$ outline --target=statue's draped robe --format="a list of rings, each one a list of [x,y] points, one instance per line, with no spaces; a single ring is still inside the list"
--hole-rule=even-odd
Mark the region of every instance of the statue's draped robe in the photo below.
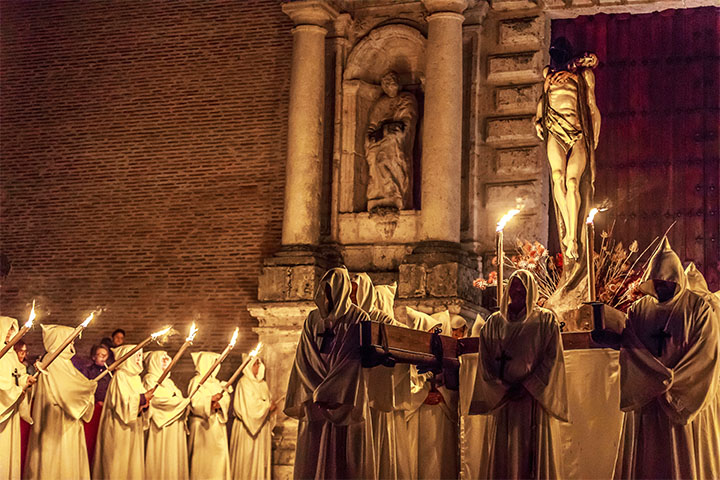
[[[97,384],[88,379],[72,364],[71,359],[75,352],[72,343],[56,358],[38,378],[33,400],[33,424],[30,436],[24,476],[29,479],[68,478],[89,479],[90,473],[83,423],[91,420],[94,410],[94,394]],[[42,325],[43,344],[47,352],[53,352],[74,332],[73,328],[57,325]]]
[[[233,403],[233,410],[235,417],[232,428],[230,443],[230,462],[232,478],[238,480],[270,480],[272,459],[271,444],[272,429],[274,425],[274,415],[269,411],[272,403],[271,396],[265,377],[265,365],[260,361],[257,377],[253,373],[252,368],[255,360],[251,360],[244,369],[236,387]]]
[[[299,420],[295,467],[295,479],[374,478],[375,467],[372,444],[372,428],[360,353],[359,322],[369,320],[368,315],[350,301],[351,281],[345,268],[335,268],[328,271],[320,281],[315,297],[316,309],[310,312],[303,326],[290,376],[284,410],[285,414]]]
[[[561,450],[559,435],[553,425],[555,419],[568,422],[568,409],[563,352],[559,326],[552,312],[536,306],[537,287],[531,273],[520,269],[512,275],[509,284],[518,276],[526,288],[526,318],[516,321],[508,321],[508,295],[503,298],[500,311],[490,316],[480,332],[479,351],[479,364],[469,413],[489,415],[486,427],[487,450],[480,452],[480,478],[526,478],[545,479],[562,477]],[[523,395],[514,401],[507,396],[512,385],[522,385]],[[500,357],[509,357],[501,370]]]
[[[458,392],[446,388],[442,385],[433,386],[430,374],[420,374],[415,366],[411,366],[411,398],[406,417],[410,444],[409,449],[411,457],[411,478],[418,479],[456,478],[459,472],[458,463],[459,422],[458,413]],[[451,333],[449,312],[445,311],[430,316],[407,307],[408,316],[413,320],[413,328],[427,332],[437,327],[441,329],[441,334],[447,335]],[[429,393],[434,389],[442,395],[443,401],[435,405],[431,405],[424,403]]]
[[[17,359],[15,352],[11,348],[0,360],[0,448],[3,453],[0,457],[0,479],[20,479],[21,473],[20,408],[28,409],[27,396],[21,403],[17,402],[22,393],[22,388],[27,382],[27,375],[24,368]],[[0,340],[4,346],[9,330],[19,331],[17,320],[9,317],[0,316]]]
[[[145,478],[149,480],[163,479],[170,480],[186,480],[189,475],[186,427],[185,423],[188,401],[168,375],[156,389],[148,409],[148,428],[145,455]],[[153,351],[148,353],[145,360],[147,367],[147,372],[143,379],[143,387],[146,392],[155,387],[159,378],[163,374],[162,361],[168,354],[164,351]]]
[[[480,459],[489,454],[487,450],[489,443],[485,437],[486,425],[490,417],[485,415],[469,415],[469,409],[474,390],[475,379],[478,371],[478,353],[467,353],[460,356],[459,381],[460,386],[459,395],[459,411],[461,420],[460,431],[460,444],[461,456],[460,479],[467,480],[480,478]],[[481,329],[485,322],[483,318],[478,314],[469,337],[479,337]]]
[[[142,348],[117,368],[109,385],[101,416],[93,470],[93,479],[114,479],[118,480],[144,478],[145,457],[144,432],[147,420],[147,411],[141,410],[141,402],[145,391],[140,375],[143,369],[142,362]],[[136,345],[123,345],[112,350],[116,358],[120,358],[131,350]]]
[[[224,480],[230,478],[230,464],[226,425],[229,419],[230,409],[230,395],[222,389],[226,383],[215,378],[220,367],[219,365],[191,399],[191,412],[189,422],[190,433],[189,438],[190,472],[190,478],[200,480],[219,479]],[[192,358],[195,366],[196,374],[190,382],[188,389],[189,395],[193,392],[200,380],[220,355],[212,352],[192,352]],[[217,393],[224,393],[219,401],[220,409],[214,412],[211,407],[211,398]]]
[[[410,372],[408,364],[398,364],[392,367],[379,365],[367,370],[366,375],[373,435],[373,448],[376,465],[376,477],[383,479],[409,479],[410,471],[409,458],[407,454],[408,444],[405,414],[410,398]],[[404,324],[395,320],[392,306],[394,302],[395,286],[374,286],[369,276],[363,272],[355,278],[358,285],[357,296],[358,306],[369,315],[371,320],[383,324],[408,328]]]
[[[710,303],[689,289],[681,263],[665,238],[651,259],[640,288],[647,294],[631,306],[623,336],[620,357],[621,381],[621,408],[625,413],[614,478],[720,478],[720,453],[717,434],[720,428],[717,405],[719,368],[718,324]],[[676,283],[674,297],[659,303],[652,280],[664,280]],[[662,330],[668,335],[661,337]]]
[[[411,179],[412,154],[418,111],[417,103],[414,96],[408,92],[400,92],[396,97],[383,96],[374,105],[369,115],[368,132],[365,143],[365,152],[369,170],[369,178],[367,190],[368,210],[378,207],[394,207],[399,209],[408,208],[412,192],[410,187]]]

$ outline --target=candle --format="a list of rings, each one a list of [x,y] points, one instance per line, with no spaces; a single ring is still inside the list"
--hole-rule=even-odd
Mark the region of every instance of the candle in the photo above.
[[[193,397],[210,376],[213,371],[223,362],[230,352],[234,347],[239,333],[239,328],[236,327],[234,333],[230,342],[221,354],[215,361],[211,367],[204,375],[200,380],[196,386],[194,390],[188,398],[189,399]]]
[[[106,370],[102,372],[96,377],[93,380],[97,382],[106,375],[117,369],[121,364],[149,343],[170,332],[173,326],[169,326],[162,330],[154,333],[149,336],[120,358],[114,361]]]
[[[198,330],[193,322],[191,326],[190,332],[186,340],[175,355],[169,364],[158,379],[153,389],[154,390],[157,386],[161,384],[164,379],[169,375],[170,371],[174,366],[187,348],[191,345]]]
[[[504,228],[509,220],[519,213],[521,209],[517,208],[511,210],[503,216],[497,224],[496,231],[496,242],[497,252],[496,256],[497,260],[497,306],[500,307],[502,299],[503,293],[504,260]]]
[[[588,274],[588,302],[594,302],[596,297],[594,254],[594,216],[600,211],[596,208],[592,208],[586,220],[586,254]]]
[[[0,359],[26,334],[33,325],[33,321],[36,317],[35,308],[35,300],[33,300],[31,311],[29,315],[28,320],[23,326],[12,338],[0,351]]]
[[[226,391],[229,391],[230,386],[234,383],[251,360],[255,358],[259,353],[262,347],[262,342],[259,342],[255,348],[249,354],[245,361],[236,370],[227,382],[223,389]]]

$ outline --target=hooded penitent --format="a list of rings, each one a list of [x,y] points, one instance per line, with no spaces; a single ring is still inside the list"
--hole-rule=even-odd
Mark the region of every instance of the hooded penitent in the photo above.
[[[622,435],[614,474],[616,478],[720,478],[720,445],[717,400],[720,354],[718,343],[718,326],[710,304],[690,286],[680,260],[671,248],[667,238],[663,238],[648,265],[640,288],[648,294],[633,304],[628,311],[620,357],[621,389],[621,408],[625,413]],[[675,283],[674,293],[671,298],[661,302],[656,296],[653,279]]]
[[[295,468],[295,478],[374,478],[375,466],[370,443],[372,436],[369,415],[365,383],[361,365],[360,351],[359,322],[369,320],[368,315],[350,301],[351,283],[347,270],[343,267],[330,269],[320,281],[315,296],[316,309],[311,311],[304,323],[289,381],[284,413],[299,420]]]
[[[271,437],[274,424],[274,416],[270,410],[272,402],[269,389],[265,379],[265,364],[258,358],[254,358],[244,369],[236,387],[233,404],[235,419],[232,430],[230,445],[232,478],[239,480],[248,479],[269,480],[271,476]],[[258,362],[258,371],[256,376],[253,372],[253,365]]]
[[[382,312],[389,317],[395,319],[394,306],[394,301],[397,289],[397,285],[394,281],[391,285],[379,285],[375,287],[376,292],[375,307],[378,310]]]
[[[188,440],[190,460],[190,479],[225,479],[230,478],[230,468],[226,424],[229,418],[230,397],[223,389],[225,383],[216,378],[220,366],[213,370],[210,376],[199,388],[191,399],[191,404],[189,422],[190,435]],[[189,394],[194,392],[203,376],[221,355],[213,352],[193,352],[191,356],[195,367],[195,376],[191,380],[188,387]],[[219,393],[223,394],[218,402],[218,408],[213,408],[212,397]]]
[[[28,405],[26,398],[19,406],[17,401],[27,380],[24,368],[19,362],[16,355],[11,348],[0,360],[0,447],[3,453],[0,457],[0,478],[20,478],[21,472],[20,412],[19,407],[27,411]],[[0,315],[0,345],[4,345],[9,332],[13,334],[18,331],[18,323],[16,319]]]
[[[143,389],[147,391],[157,386],[154,391],[154,396],[148,408],[149,424],[147,435],[145,458],[145,478],[149,480],[158,479],[187,479],[189,474],[187,448],[187,436],[185,430],[185,422],[188,402],[169,375],[158,386],[157,381],[164,371],[163,365],[170,362],[170,358],[165,351],[146,352],[145,361],[147,372],[143,379]]]
[[[33,416],[34,422],[30,435],[25,472],[25,477],[33,479],[56,478],[90,478],[90,473],[83,424],[91,419],[94,409],[94,394],[97,384],[88,379],[72,365],[71,359],[75,352],[74,347],[71,343],[46,369],[46,372],[39,376],[33,401]],[[74,328],[58,325],[42,325],[43,343],[46,352],[54,352],[73,332]]]
[[[479,363],[469,413],[493,416],[487,427],[491,442],[481,455],[479,469],[481,478],[559,478],[562,474],[559,438],[551,430],[551,417],[564,421],[568,421],[568,409],[563,352],[559,326],[552,312],[537,306],[537,287],[532,273],[519,269],[510,276],[509,285],[516,281],[521,281],[525,291],[525,315],[521,318],[511,318],[508,314],[510,295],[504,296],[500,311],[490,316],[480,332],[479,349]]]
[[[143,410],[145,390],[141,378],[143,353],[141,349],[116,368],[109,386],[101,417],[92,478],[102,479],[144,478],[144,430],[147,423],[147,410]],[[119,359],[133,349],[136,345],[123,345],[113,349],[115,358]]]

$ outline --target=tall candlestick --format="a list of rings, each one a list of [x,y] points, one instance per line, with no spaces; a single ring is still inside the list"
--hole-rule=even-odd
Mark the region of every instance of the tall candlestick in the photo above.
[[[191,345],[198,330],[194,322],[191,326],[190,332],[186,340],[175,355],[169,364],[158,379],[153,389],[153,390],[165,380],[174,366],[187,348]]]
[[[23,326],[0,351],[0,359],[26,334],[33,325],[33,321],[36,317],[35,310],[35,300],[33,300],[32,308],[27,321]]]
[[[239,333],[239,328],[236,327],[234,333],[230,342],[221,354],[215,361],[211,367],[204,375],[200,380],[193,391],[189,396],[188,399],[190,399],[198,392],[200,388],[207,380],[215,369],[223,362],[230,352],[234,347]]]
[[[134,347],[128,352],[120,358],[116,360],[105,370],[93,379],[93,381],[98,381],[108,374],[115,370],[125,361],[146,345],[171,331],[172,327],[168,327],[152,334]]]
[[[496,256],[497,260],[497,306],[500,307],[502,299],[503,293],[504,260],[504,228],[509,220],[521,211],[519,207],[511,210],[502,217],[498,223],[496,228],[497,244],[497,252]]]
[[[600,211],[596,208],[592,208],[588,216],[586,222],[586,252],[588,276],[588,302],[594,302],[596,298],[596,286],[594,258],[594,216]]]
[[[245,360],[236,370],[233,374],[228,380],[223,388],[225,391],[229,391],[230,386],[235,382],[248,364],[248,363],[258,355],[262,347],[262,342],[259,342],[255,348],[250,352],[248,356]]]

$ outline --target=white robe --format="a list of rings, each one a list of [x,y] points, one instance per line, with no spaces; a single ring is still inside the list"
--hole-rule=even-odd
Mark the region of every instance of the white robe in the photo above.
[[[432,389],[433,383],[430,379],[431,374],[419,374],[414,366],[411,369],[411,399],[406,415],[408,433],[411,471],[410,478],[417,479],[457,478],[459,469],[458,460],[459,443],[458,392],[450,390],[441,385],[434,388],[443,396],[443,401],[436,405],[431,405],[424,403]],[[431,331],[437,327],[441,329],[441,334],[447,335],[451,334],[450,315],[447,310],[430,315],[406,307],[408,317],[413,320],[413,328],[423,331]]]
[[[621,409],[626,412],[614,475],[618,478],[720,478],[720,453],[717,449],[717,433],[720,428],[717,407],[717,392],[719,380],[720,350],[718,343],[718,326],[709,303],[686,287],[687,283],[680,261],[665,238],[649,263],[641,288],[647,295],[631,306],[623,336],[620,358],[621,378]],[[653,284],[654,279],[674,282],[676,287],[673,298],[659,303]],[[658,333],[663,330],[669,335],[665,342],[659,341]]]
[[[350,302],[351,283],[346,268],[335,268],[328,271],[320,281],[315,299],[318,309],[311,311],[304,323],[289,381],[284,413],[299,420],[294,478],[332,479],[337,478],[374,478],[375,472],[370,415],[360,354],[360,342],[359,321],[370,320],[366,313]],[[321,337],[326,331],[334,336]],[[326,337],[325,349],[320,350]]]
[[[469,414],[491,415],[486,426],[487,449],[480,452],[480,478],[532,478],[541,479],[562,477],[561,449],[559,433],[554,419],[568,422],[568,407],[563,352],[559,326],[552,312],[536,306],[537,292],[535,281],[529,271],[517,270],[511,277],[510,282],[519,277],[526,289],[526,311],[530,313],[524,320],[507,321],[507,294],[503,300],[500,311],[490,316],[480,332],[479,363]],[[523,394],[514,400],[507,397],[512,385],[522,389]],[[511,357],[506,362],[502,373],[499,359],[504,356]]]
[[[252,366],[255,360],[251,360],[245,368],[242,375],[237,384],[233,402],[233,408],[235,419],[232,428],[230,444],[230,453],[232,478],[238,480],[270,480],[271,476],[272,451],[271,444],[272,429],[274,425],[274,414],[270,412],[271,403],[270,392],[265,379],[265,366],[261,361],[257,377],[253,375]]]
[[[33,412],[34,423],[30,434],[24,477],[30,479],[67,478],[90,479],[90,474],[83,422],[88,422],[92,417],[94,410],[94,394],[97,384],[88,379],[72,365],[71,359],[75,352],[73,346],[69,345],[46,369],[47,373],[40,374],[37,385],[34,387]],[[43,341],[46,351],[51,352],[61,345],[66,338],[72,334],[73,328],[57,325],[43,326]]]
[[[186,425],[186,415],[189,402],[168,375],[156,389],[148,410],[149,419],[145,453],[145,478],[149,480],[163,479],[170,480],[186,480],[189,476]],[[163,372],[162,363],[163,357],[167,357],[167,353],[163,351],[152,351],[146,357],[147,373],[143,379],[143,387],[147,391],[156,386],[157,381]]]
[[[140,376],[142,369],[142,348],[118,367],[109,385],[101,416],[92,477],[97,480],[104,479],[137,479],[144,478],[144,432],[147,419],[147,410],[141,410],[141,396],[145,393]],[[112,350],[116,358],[120,358],[135,346],[133,345],[123,345]]]
[[[480,459],[490,453],[486,450],[489,444],[485,437],[486,425],[490,417],[485,415],[469,415],[469,409],[474,390],[475,379],[477,375],[479,353],[468,353],[460,356],[459,382],[460,386],[459,396],[460,430],[460,476],[461,480],[467,480],[480,478]],[[483,318],[478,314],[470,335],[472,337],[479,337],[480,331],[485,322]]]
[[[190,478],[200,480],[218,479],[223,480],[229,479],[231,475],[229,457],[229,451],[226,425],[229,419],[230,397],[227,393],[223,392],[224,382],[219,381],[215,376],[219,369],[219,365],[191,399],[191,405],[189,421],[190,434],[188,441],[188,447],[190,458]],[[189,395],[193,392],[204,374],[209,370],[219,354],[211,352],[193,352],[192,356],[196,371],[196,375],[191,379],[188,389]],[[211,407],[211,399],[216,393],[224,393],[219,401],[220,410],[214,412]]]
[[[24,366],[21,366],[13,349],[10,349],[0,360],[0,449],[3,453],[0,457],[0,479],[19,479],[21,475],[20,410],[22,404],[27,410],[27,394],[20,405],[18,400],[27,381],[27,376]],[[4,346],[8,331],[12,328],[14,332],[18,332],[18,325],[15,319],[8,317],[0,316],[0,339]]]

